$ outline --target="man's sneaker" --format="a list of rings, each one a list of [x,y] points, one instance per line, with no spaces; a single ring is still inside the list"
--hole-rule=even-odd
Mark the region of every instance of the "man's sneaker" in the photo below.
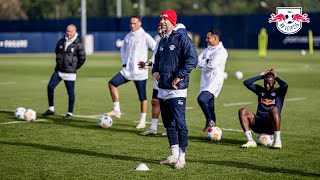
[[[160,164],[169,165],[173,165],[177,163],[178,162],[178,158],[177,158],[170,156],[165,160],[160,162]]]
[[[136,129],[142,129],[146,127],[146,124],[144,123],[139,123],[136,127]]]
[[[119,119],[121,117],[121,113],[122,112],[113,110],[105,114],[108,116],[112,116],[115,117]]]
[[[73,116],[69,114],[65,114],[67,115],[63,116],[63,119],[71,119],[72,117]]]
[[[281,141],[276,141],[273,146],[274,149],[281,149],[282,147],[282,145]]]
[[[251,140],[241,146],[241,148],[252,148],[257,147],[257,145],[255,141],[253,140]]]
[[[177,169],[181,169],[185,167],[186,166],[186,162],[185,161],[177,160],[179,161],[175,164],[174,168]]]
[[[166,131],[162,133],[161,136],[167,136],[167,131]]]
[[[150,128],[146,131],[141,133],[140,134],[144,136],[149,135],[153,135],[157,134],[157,130],[155,130]]]
[[[215,126],[215,122],[212,120],[207,123],[206,124],[203,130],[205,132],[209,130],[210,128]]]
[[[41,114],[44,116],[54,115],[56,113],[54,111],[48,110],[45,112]]]

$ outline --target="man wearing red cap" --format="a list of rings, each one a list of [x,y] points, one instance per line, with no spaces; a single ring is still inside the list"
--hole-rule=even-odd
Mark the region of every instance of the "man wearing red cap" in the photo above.
[[[165,10],[160,16],[160,20],[161,26],[165,33],[163,38],[160,40],[155,58],[155,62],[152,71],[153,78],[158,81],[159,90],[158,95],[163,123],[167,131],[167,134],[172,154],[165,161],[161,161],[160,164],[170,164],[174,165],[175,169],[180,169],[184,168],[186,164],[185,159],[185,152],[188,145],[188,129],[187,129],[185,116],[186,110],[186,105],[187,89],[189,85],[189,73],[196,67],[198,60],[197,52],[192,41],[188,36],[185,27],[181,24],[177,24],[177,16],[175,10]]]

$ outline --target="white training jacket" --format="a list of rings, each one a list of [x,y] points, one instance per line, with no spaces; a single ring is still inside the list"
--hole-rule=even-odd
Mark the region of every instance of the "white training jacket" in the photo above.
[[[155,55],[157,52],[158,46],[161,39],[160,35],[159,38],[156,39],[156,47],[150,60],[150,63],[151,61],[153,65],[154,64],[155,56]],[[159,89],[158,85],[158,81],[156,80],[152,80],[154,81],[153,85],[153,89],[158,90]]]
[[[204,91],[208,91],[213,94],[215,98],[217,98],[222,88],[224,81],[224,76],[225,66],[228,55],[227,51],[224,47],[221,41],[217,46],[209,46],[201,52],[201,53],[198,57],[198,63],[197,67],[201,69],[202,73],[201,74],[200,89],[200,93]]]
[[[143,28],[141,27],[140,29],[134,32],[129,32],[124,39],[124,41],[123,45],[120,50],[121,52],[121,56],[122,64],[125,65],[120,72],[127,80],[143,80],[148,79],[148,70],[147,68],[141,69],[140,70],[138,65],[139,61],[142,61],[147,62],[148,58],[148,50],[149,48],[153,50],[154,51],[156,47],[156,42],[149,34],[145,32]]]

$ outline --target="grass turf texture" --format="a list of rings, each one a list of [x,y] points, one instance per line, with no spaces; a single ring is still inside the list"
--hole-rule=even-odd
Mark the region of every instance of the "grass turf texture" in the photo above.
[[[187,101],[187,107],[193,107],[187,110],[187,123],[189,130],[189,144],[186,155],[187,167],[181,170],[175,170],[170,166],[159,165],[159,161],[165,159],[171,152],[168,146],[168,139],[159,135],[145,137],[138,134],[143,131],[135,129],[136,122],[140,117],[140,107],[134,83],[130,82],[119,87],[121,110],[123,114],[120,120],[113,118],[113,126],[108,129],[100,129],[96,119],[74,117],[72,120],[63,120],[61,115],[67,113],[67,94],[63,82],[59,84],[55,92],[55,101],[56,115],[48,117],[40,116],[47,108],[46,87],[55,65],[54,55],[12,55],[0,56],[0,109],[14,110],[21,106],[33,109],[38,113],[37,118],[45,121],[30,123],[8,124],[2,123],[16,121],[13,112],[0,111],[0,179],[146,179],[213,179],[320,179],[319,133],[320,121],[319,117],[320,91],[320,52],[316,51],[313,56],[301,56],[299,51],[269,51],[267,57],[263,59],[257,57],[257,51],[249,51],[229,50],[229,56],[226,67],[226,71],[229,75],[219,96],[216,100],[217,125],[222,128],[241,130],[237,114],[240,107],[247,107],[256,112],[256,95],[246,89],[241,81],[233,77],[233,73],[238,70],[244,72],[244,79],[254,76],[272,66],[276,69],[278,75],[290,85],[286,99],[301,98],[300,100],[285,102],[282,115],[282,139],[283,147],[280,151],[261,146],[251,149],[242,149],[238,147],[246,141],[243,132],[224,130],[222,140],[218,142],[212,142],[204,140],[206,134],[201,131],[205,123],[204,116],[196,101],[199,91],[200,70],[194,70],[191,75]],[[108,88],[107,83],[121,68],[119,53],[89,55],[86,62],[78,74],[76,85],[75,115],[96,115],[111,110],[113,106]],[[147,121],[151,121],[151,108],[152,80],[150,79],[147,86],[148,100],[148,110]],[[146,163],[151,171],[143,172],[133,170],[141,163]],[[253,104],[229,106],[225,105],[240,102],[251,102]],[[162,133],[165,129],[160,124],[158,132]],[[258,135],[254,134],[255,140]]]

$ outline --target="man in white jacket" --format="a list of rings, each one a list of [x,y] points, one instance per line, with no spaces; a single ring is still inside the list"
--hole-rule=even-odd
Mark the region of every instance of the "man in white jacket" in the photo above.
[[[200,94],[197,99],[200,106],[206,118],[206,123],[203,131],[206,132],[212,127],[216,125],[216,119],[214,101],[218,96],[222,88],[224,80],[224,74],[225,66],[228,54],[222,43],[220,40],[220,31],[217,29],[212,29],[207,32],[206,40],[208,47],[202,51],[198,58],[198,68],[200,68],[202,72],[201,76],[200,89]]]
[[[138,66],[139,62],[142,61],[146,62],[148,59],[148,49],[154,51],[156,47],[156,43],[154,39],[147,33],[144,30],[141,26],[142,24],[140,16],[132,16],[130,22],[131,31],[126,36],[124,40],[123,46],[121,48],[121,58],[123,67],[120,72],[113,77],[109,82],[109,88],[113,102],[114,106],[113,110],[105,114],[109,116],[114,116],[117,118],[121,117],[120,105],[119,100],[119,93],[117,87],[132,80],[135,84],[139,96],[141,113],[140,123],[135,127],[138,129],[145,128],[146,124],[145,122],[147,109],[146,83],[148,76],[148,69],[143,69]]]

